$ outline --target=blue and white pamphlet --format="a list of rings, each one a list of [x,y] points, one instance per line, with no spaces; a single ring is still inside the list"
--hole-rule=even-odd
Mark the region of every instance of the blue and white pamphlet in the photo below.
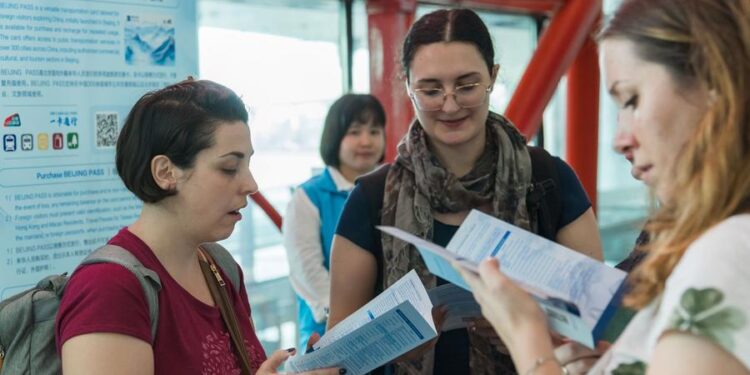
[[[435,325],[432,318],[432,304],[425,288],[414,270],[406,275],[371,301],[329,330],[313,347],[314,351],[306,354],[299,354],[286,361],[285,370],[294,373],[329,367],[345,368],[348,374],[357,375],[366,373],[381,366],[437,336]]]
[[[476,273],[479,262],[490,257],[498,258],[504,273],[535,297],[546,314],[551,328],[558,333],[591,348],[602,335],[620,300],[626,273],[532,233],[474,209],[469,214],[447,246],[442,247],[394,227],[378,226],[380,230],[415,246],[420,253],[430,271],[436,275],[466,289],[470,289],[458,272],[451,266],[451,261],[456,261]]]

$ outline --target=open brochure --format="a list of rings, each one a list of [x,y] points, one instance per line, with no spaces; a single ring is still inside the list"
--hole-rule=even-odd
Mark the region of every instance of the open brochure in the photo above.
[[[380,230],[414,245],[420,253],[430,271],[436,275],[466,289],[471,290],[451,264],[455,260],[476,273],[479,262],[489,257],[498,258],[505,274],[534,296],[546,314],[551,328],[560,334],[591,348],[599,340],[618,305],[626,273],[489,215],[473,209],[467,217],[449,243],[446,248],[437,245],[394,227],[379,226]]]
[[[285,365],[285,370],[291,372],[299,372],[331,367],[346,368],[348,374],[364,374],[387,363],[437,336],[436,330],[432,317],[432,304],[428,295],[416,272],[412,270],[375,298],[328,331],[313,347],[314,351],[303,355],[297,355],[289,359]]]

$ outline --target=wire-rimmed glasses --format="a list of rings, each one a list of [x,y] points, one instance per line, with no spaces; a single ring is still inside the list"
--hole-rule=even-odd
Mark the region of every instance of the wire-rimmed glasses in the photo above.
[[[452,92],[448,93],[442,88],[427,88],[409,89],[409,95],[420,111],[428,112],[441,110],[448,95],[453,95],[454,100],[460,108],[473,108],[481,106],[485,101],[489,93],[492,89],[492,86],[487,86],[481,83],[472,83],[463,85],[456,86]]]

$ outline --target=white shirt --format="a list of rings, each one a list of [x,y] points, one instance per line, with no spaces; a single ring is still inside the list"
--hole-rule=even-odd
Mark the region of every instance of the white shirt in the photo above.
[[[328,270],[323,266],[324,258],[320,234],[321,224],[319,211],[311,201],[303,189],[296,188],[288,205],[282,226],[283,243],[286,250],[290,273],[289,277],[291,285],[297,294],[308,303],[311,309],[316,322],[321,323],[326,320],[330,297],[330,276]],[[328,170],[338,191],[349,191],[355,186],[349,181],[335,168],[328,166]]]

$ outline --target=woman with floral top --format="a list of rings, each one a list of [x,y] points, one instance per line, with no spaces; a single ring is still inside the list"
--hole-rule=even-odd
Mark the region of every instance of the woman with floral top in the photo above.
[[[624,302],[640,310],[617,341],[592,368],[588,374],[749,374],[750,365],[750,275],[745,268],[750,262],[750,0],[625,0],[600,33],[602,60],[609,92],[620,107],[619,120],[631,130],[629,145],[633,158],[633,174],[648,184],[662,203],[649,221],[650,242],[645,248],[647,256],[631,275],[631,289]],[[499,271],[495,260],[483,262],[478,276],[462,270],[489,320],[508,347],[521,374],[570,374],[578,370],[555,359],[546,320],[536,302]]]

